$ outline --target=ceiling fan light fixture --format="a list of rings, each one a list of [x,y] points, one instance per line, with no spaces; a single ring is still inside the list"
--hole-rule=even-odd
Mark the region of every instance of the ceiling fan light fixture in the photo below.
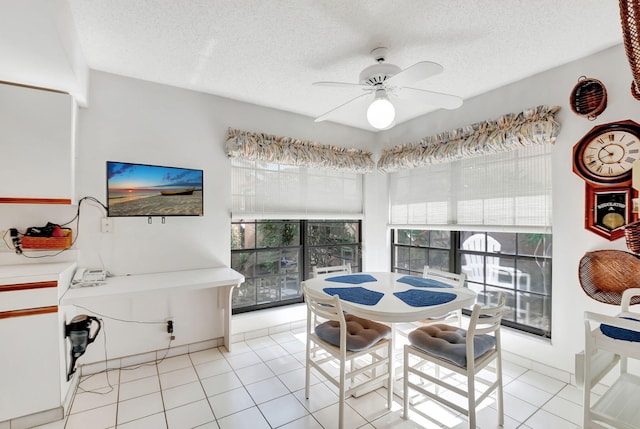
[[[383,89],[376,90],[375,98],[369,106],[367,110],[367,119],[370,125],[375,128],[381,130],[387,129],[392,126],[395,120],[395,109],[393,105],[389,100],[385,90]]]

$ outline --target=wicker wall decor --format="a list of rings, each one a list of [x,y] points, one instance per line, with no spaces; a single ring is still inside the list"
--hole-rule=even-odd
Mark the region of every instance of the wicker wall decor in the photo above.
[[[640,0],[619,0],[619,4],[624,44],[626,53],[633,77],[631,88],[631,92],[634,97],[640,101]]]
[[[590,120],[595,120],[599,114],[603,112],[607,106],[607,94],[606,89],[602,82],[596,79],[581,76],[578,80],[578,82],[574,87],[570,95],[570,106],[573,112],[579,116],[585,117]]]
[[[627,246],[630,251],[635,254],[640,256],[640,220],[629,224],[625,226],[625,237]]]
[[[579,280],[582,288],[587,295],[595,300],[605,303],[620,306],[622,294],[628,288],[640,287],[640,259],[631,253],[617,250],[599,250],[585,253],[579,263]],[[640,295],[631,299],[631,304],[640,304]]]

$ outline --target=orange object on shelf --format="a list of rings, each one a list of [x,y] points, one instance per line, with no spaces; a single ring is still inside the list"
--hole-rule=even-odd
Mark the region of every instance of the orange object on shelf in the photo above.
[[[70,248],[72,244],[72,230],[68,228],[63,228],[62,231],[64,235],[63,237],[41,237],[23,236],[21,239],[21,246],[23,249],[46,250],[61,250]]]

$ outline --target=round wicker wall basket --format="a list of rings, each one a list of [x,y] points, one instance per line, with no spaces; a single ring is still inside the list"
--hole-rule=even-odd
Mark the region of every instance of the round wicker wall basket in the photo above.
[[[585,253],[579,264],[579,279],[581,286],[586,294],[595,300],[612,305],[620,305],[623,292],[627,289],[640,286],[640,259],[631,253],[618,250],[600,250]],[[631,298],[631,304],[640,304],[640,296]]]
[[[594,120],[607,108],[607,94],[606,89],[602,82],[596,79],[581,76],[571,92],[570,99],[570,105],[573,112],[579,116],[585,117],[590,120]]]

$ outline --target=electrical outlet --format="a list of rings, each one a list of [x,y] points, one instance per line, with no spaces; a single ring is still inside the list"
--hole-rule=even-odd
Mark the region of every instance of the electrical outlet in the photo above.
[[[105,217],[101,219],[101,232],[104,233],[109,233],[113,231],[113,228],[112,219],[108,218],[109,217]]]

